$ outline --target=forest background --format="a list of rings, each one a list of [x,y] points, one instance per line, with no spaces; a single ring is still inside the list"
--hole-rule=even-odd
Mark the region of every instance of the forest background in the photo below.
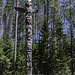
[[[75,0],[32,0],[33,6],[33,8],[39,9],[38,13],[33,14],[33,25],[32,23],[33,29],[33,35],[32,39],[33,43],[32,55],[33,59],[33,74],[37,74],[50,75],[48,74],[55,75],[75,75]],[[16,11],[14,7],[15,7],[17,3],[19,7],[21,7],[25,8],[25,4],[26,0],[0,0],[0,75],[11,75],[13,74],[14,56],[15,37],[16,33],[16,22],[17,24],[17,53],[16,68],[16,75],[25,75],[26,69],[26,59],[25,54],[26,48],[25,44],[26,42],[25,37],[26,39],[25,20],[25,13],[19,12],[17,13],[16,15]],[[18,18],[17,15],[17,14],[18,14]]]

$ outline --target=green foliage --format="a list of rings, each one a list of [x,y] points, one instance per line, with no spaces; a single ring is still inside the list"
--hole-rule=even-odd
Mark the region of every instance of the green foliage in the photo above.
[[[37,32],[37,34],[34,34],[34,38],[33,37],[34,41],[33,43],[34,45],[34,49],[32,50],[33,60],[33,73],[41,73],[45,75],[48,73],[48,69],[51,75],[72,75],[71,72],[71,66],[74,65],[73,68],[75,69],[75,34],[75,29],[74,31],[75,25],[75,20],[74,11],[75,3],[74,1],[68,0],[48,0],[49,1],[49,5],[48,12],[47,14],[47,0],[36,0],[38,1],[34,0],[33,1],[33,8],[36,8],[36,5],[34,5],[35,4],[39,5],[39,12],[36,14],[34,15],[36,16],[34,20],[35,24],[33,27],[34,30],[32,30]],[[3,18],[2,26],[3,28],[3,38],[0,38],[0,75],[12,75],[13,69],[14,50],[14,45],[15,27],[16,21],[15,23],[16,17],[15,12],[13,7],[15,6],[16,2],[15,0],[5,0],[7,1],[2,0],[1,2],[0,0],[0,11],[2,10],[2,5],[3,7],[3,17],[0,12],[0,19],[0,21],[2,16]],[[19,12],[18,17],[18,24],[17,43],[17,54],[16,71],[16,75],[25,75],[26,69],[26,57],[25,53],[26,47],[25,48],[26,43],[25,39],[26,34],[25,29],[25,14]],[[20,0],[19,4],[21,8],[25,6],[25,2],[24,0]],[[12,7],[12,9],[9,7],[6,8],[6,6],[8,6],[11,5]],[[10,36],[10,30],[12,34],[11,33],[12,39]],[[71,33],[71,25],[72,27],[72,34]],[[71,44],[71,40],[72,38],[72,47]],[[36,38],[35,36],[35,35],[39,36]],[[47,20],[48,18],[48,22],[47,24]],[[73,64],[71,63],[73,60]],[[37,24],[37,27],[34,27],[36,26]],[[71,38],[71,35],[73,36]],[[71,1],[71,3],[69,2]],[[48,16],[46,15],[48,14]],[[1,25],[0,27],[1,29]],[[35,37],[36,39],[35,41]],[[3,1],[5,2],[2,2]]]
[[[12,62],[13,58],[13,48],[14,48],[12,39],[10,38],[8,39],[0,39],[0,67],[1,65],[0,70],[1,75],[9,74],[12,73],[12,66],[13,62],[12,64],[13,60]]]

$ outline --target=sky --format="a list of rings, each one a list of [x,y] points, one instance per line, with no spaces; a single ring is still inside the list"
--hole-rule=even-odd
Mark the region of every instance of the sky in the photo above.
[[[67,28],[68,30],[69,28],[69,23],[66,19],[65,22],[65,23],[63,27],[65,33],[68,34]],[[2,28],[2,32],[1,30],[0,37],[3,33],[3,26]],[[6,4],[6,0],[4,0],[5,5]],[[60,3],[60,6],[64,4]],[[64,0],[60,0],[58,1],[62,1]],[[28,0],[30,1],[32,0]],[[1,10],[1,6],[0,8]],[[1,15],[0,17],[1,19]],[[67,6],[67,8],[68,8],[68,7]],[[63,16],[63,15],[62,14],[62,16]]]

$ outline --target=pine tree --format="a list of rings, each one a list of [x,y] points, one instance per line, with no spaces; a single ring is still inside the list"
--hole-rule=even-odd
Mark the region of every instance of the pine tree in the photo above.
[[[0,60],[1,68],[1,73],[0,71],[1,75],[10,74],[12,73],[13,67],[12,68],[13,64],[13,52],[14,48],[13,50],[14,46],[13,42],[11,38],[5,39],[7,38],[2,38],[4,39],[0,39],[0,44],[1,42],[0,47],[0,51],[1,49],[0,54],[0,58],[1,62]]]

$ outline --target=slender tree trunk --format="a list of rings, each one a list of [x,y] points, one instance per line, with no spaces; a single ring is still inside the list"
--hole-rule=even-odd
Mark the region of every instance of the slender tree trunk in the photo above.
[[[16,67],[16,60],[17,48],[17,31],[18,19],[18,11],[16,11],[16,23],[15,36],[15,40],[14,45],[15,43],[14,50],[14,74],[12,75],[15,75]],[[16,0],[16,5],[18,8],[19,4],[19,0]]]
[[[47,10],[46,5],[47,7],[46,3],[46,0],[44,0],[44,25],[47,25]],[[45,69],[44,67],[43,75],[45,75]],[[45,50],[45,52],[46,52],[46,51]]]
[[[47,18],[47,46],[48,48],[47,49],[49,49],[49,27],[48,23],[49,25],[48,21],[49,23],[49,0],[47,0],[46,8]],[[47,65],[48,65],[47,69],[48,67],[47,74],[48,75],[49,75],[49,52],[50,54],[49,50],[48,51],[48,61],[47,59],[48,63]]]
[[[3,18],[4,6],[4,0],[2,0],[2,7],[1,18],[0,30],[0,35],[3,28]],[[1,38],[1,34],[0,36]]]
[[[11,15],[11,19],[10,30],[10,35],[12,38],[12,32],[13,28],[12,30],[13,23],[12,25],[13,18],[13,15]]]
[[[52,29],[53,27],[52,32],[52,41],[55,37],[55,34],[54,36],[55,30],[54,31],[55,25],[55,4],[56,0],[54,0],[54,4],[53,13],[53,25]],[[55,65],[52,70],[53,73],[51,74],[54,75],[54,71]],[[53,54],[55,51],[53,47],[54,43],[52,46]],[[56,58],[55,60],[54,58],[54,64],[55,62]]]
[[[7,20],[6,29],[6,34],[9,34],[9,13],[8,15],[9,10],[8,8],[6,12],[7,16]]]
[[[33,37],[32,35],[33,39],[32,48],[34,52],[34,46],[35,34],[35,25],[34,21],[34,17],[33,15],[32,26],[33,24],[32,33]]]
[[[33,20],[33,44],[32,48],[34,52],[33,57],[34,58],[36,58],[35,57],[35,49],[34,48],[35,36],[36,31],[35,30],[35,15],[34,13]],[[35,59],[34,59],[33,60],[32,64],[33,62],[33,69],[34,67],[33,71],[34,75],[36,73],[35,68]]]
[[[74,64],[73,61],[73,34],[72,21],[72,15],[71,6],[70,9],[70,29],[71,41],[71,60],[72,58],[71,63],[71,69],[72,75],[74,75],[74,70],[73,67],[74,69],[73,64]],[[71,0],[70,1],[70,7],[71,5]]]
[[[37,24],[36,25],[36,42],[38,39],[38,31],[37,33],[38,29]]]
[[[9,22],[9,9],[8,4],[9,6],[9,2],[10,1],[6,0],[7,1],[6,5],[7,3],[6,8],[6,18],[7,16],[6,21],[6,30],[5,34],[8,35],[9,31],[9,24],[8,26]]]

